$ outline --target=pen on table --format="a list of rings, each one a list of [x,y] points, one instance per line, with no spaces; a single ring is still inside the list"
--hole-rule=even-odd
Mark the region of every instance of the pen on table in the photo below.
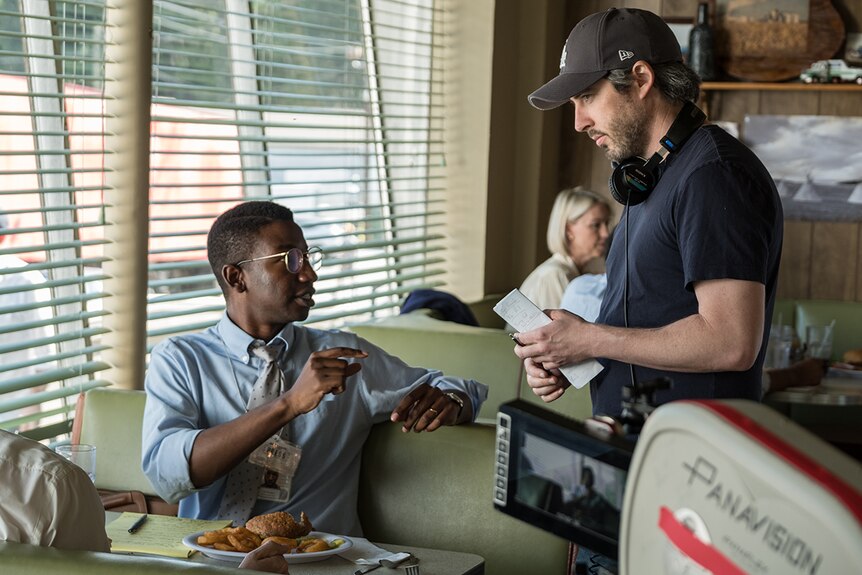
[[[144,514],[136,521],[132,525],[128,530],[128,533],[134,533],[140,529],[146,521],[149,515]]]

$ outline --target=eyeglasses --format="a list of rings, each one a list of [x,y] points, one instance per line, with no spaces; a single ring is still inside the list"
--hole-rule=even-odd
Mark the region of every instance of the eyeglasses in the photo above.
[[[244,260],[233,265],[239,266],[245,263],[274,258],[283,257],[286,268],[291,273],[296,274],[300,272],[306,262],[315,271],[320,269],[324,255],[322,248],[314,246],[309,248],[304,252],[298,248],[293,248],[287,251],[275,254]]]

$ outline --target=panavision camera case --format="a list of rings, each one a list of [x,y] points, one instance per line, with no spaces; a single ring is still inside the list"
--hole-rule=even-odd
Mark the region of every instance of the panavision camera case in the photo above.
[[[678,401],[660,407],[648,418],[639,439],[629,469],[624,498],[619,544],[620,574],[770,574],[845,575],[862,573],[862,465],[767,407],[750,401]]]

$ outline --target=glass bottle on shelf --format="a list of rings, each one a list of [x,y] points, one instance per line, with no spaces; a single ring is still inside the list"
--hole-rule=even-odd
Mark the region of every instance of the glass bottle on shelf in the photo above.
[[[698,6],[697,22],[690,32],[689,39],[689,65],[700,77],[704,81],[714,80],[716,76],[714,64],[714,46],[713,31],[709,24],[709,8],[707,2],[701,2]]]

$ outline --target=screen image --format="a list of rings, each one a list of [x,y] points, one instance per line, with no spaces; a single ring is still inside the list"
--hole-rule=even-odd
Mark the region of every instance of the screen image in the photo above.
[[[619,531],[620,517],[625,487],[626,471],[528,432],[524,432],[522,447],[518,456],[514,497],[516,501],[540,512],[570,524],[602,533],[615,539]]]

